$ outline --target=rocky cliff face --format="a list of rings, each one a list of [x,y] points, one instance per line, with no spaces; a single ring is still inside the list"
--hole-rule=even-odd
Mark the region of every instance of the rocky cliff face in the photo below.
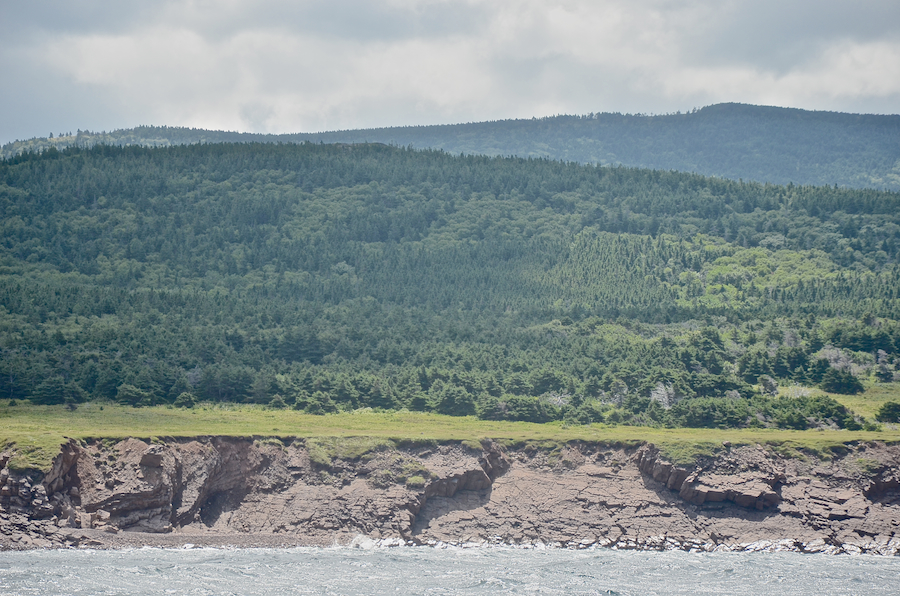
[[[547,544],[581,548],[595,545],[622,548],[768,549],[900,553],[900,446],[857,445],[827,462],[787,459],[760,447],[740,447],[686,468],[668,463],[651,444],[632,450],[599,445],[573,444],[551,453],[535,449],[508,451],[489,441],[478,450],[459,444],[380,448],[358,458],[313,462],[303,440],[203,437],[155,443],[136,439],[65,444],[45,477],[12,474],[0,455],[0,548],[202,544],[275,545],[348,543],[360,535],[389,544],[488,543]]]

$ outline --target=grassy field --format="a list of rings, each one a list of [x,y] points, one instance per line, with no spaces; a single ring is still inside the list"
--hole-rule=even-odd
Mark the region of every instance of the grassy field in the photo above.
[[[887,401],[900,402],[900,383],[882,384],[864,380],[865,392],[858,395],[847,395],[828,393],[816,388],[811,388],[796,386],[780,386],[779,395],[786,398],[795,397],[802,393],[813,395],[825,395],[831,397],[857,414],[871,421],[875,421],[875,415],[879,408]]]
[[[256,406],[228,404],[202,405],[190,410],[167,407],[134,408],[108,404],[88,403],[71,412],[63,406],[0,405],[0,448],[12,450],[15,455],[10,465],[17,469],[47,469],[65,438],[186,437],[206,435],[274,437],[368,437],[399,441],[478,441],[487,437],[512,445],[532,444],[549,448],[570,441],[584,441],[614,444],[651,442],[659,446],[673,462],[689,462],[698,455],[715,453],[726,440],[734,445],[763,444],[790,454],[825,457],[836,447],[854,441],[900,442],[900,430],[889,424],[880,431],[853,432],[832,430],[796,431],[765,429],[664,429],[605,425],[567,426],[560,423],[538,424],[519,422],[495,422],[414,412],[377,413],[369,411],[316,416],[289,410],[271,410]],[[860,396],[833,396],[860,414],[870,419],[881,403],[890,399],[900,402],[900,387],[875,385]]]
[[[849,395],[827,394],[841,403],[859,415],[874,421],[875,413],[886,401],[900,402],[900,383],[884,384],[866,383],[866,391],[859,395]]]

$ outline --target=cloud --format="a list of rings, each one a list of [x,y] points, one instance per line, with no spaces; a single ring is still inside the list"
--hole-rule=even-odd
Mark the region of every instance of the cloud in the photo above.
[[[668,112],[727,100],[848,111],[897,112],[900,99],[900,13],[894,0],[857,2],[746,0],[515,0],[255,1],[161,0],[133,3],[86,0],[39,2],[8,3],[0,8],[0,60],[7,65],[0,103],[6,113],[17,115],[0,123],[0,142],[78,128],[107,129],[148,123],[273,132],[453,122],[593,111]]]

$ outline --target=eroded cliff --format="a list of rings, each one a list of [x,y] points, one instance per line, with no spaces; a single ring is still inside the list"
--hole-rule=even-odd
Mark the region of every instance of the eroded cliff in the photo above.
[[[550,544],[581,548],[597,545],[620,548],[775,549],[892,554],[900,553],[900,446],[873,444],[851,446],[828,460],[788,458],[756,445],[734,448],[690,466],[673,466],[651,445],[627,448],[595,444],[572,444],[550,451],[532,447],[508,450],[489,440],[478,447],[458,443],[397,445],[383,442],[354,454],[329,453],[302,439],[202,437],[186,439],[67,442],[45,476],[12,473],[6,466],[8,456],[0,456],[0,548],[206,544],[269,545],[349,543],[360,535],[389,544],[481,543]]]

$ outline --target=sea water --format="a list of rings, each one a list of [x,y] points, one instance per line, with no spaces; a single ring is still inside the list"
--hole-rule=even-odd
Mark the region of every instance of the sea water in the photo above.
[[[183,594],[187,595],[384,594],[558,594],[562,595],[595,594],[647,595],[660,594],[722,594],[859,595],[900,593],[900,557],[806,555],[795,553],[710,553],[618,551],[605,549],[578,551],[560,549],[530,550],[511,548],[451,548],[404,547],[398,548],[190,549],[144,549],[109,551],[67,550],[0,552],[0,595],[118,595]]]

